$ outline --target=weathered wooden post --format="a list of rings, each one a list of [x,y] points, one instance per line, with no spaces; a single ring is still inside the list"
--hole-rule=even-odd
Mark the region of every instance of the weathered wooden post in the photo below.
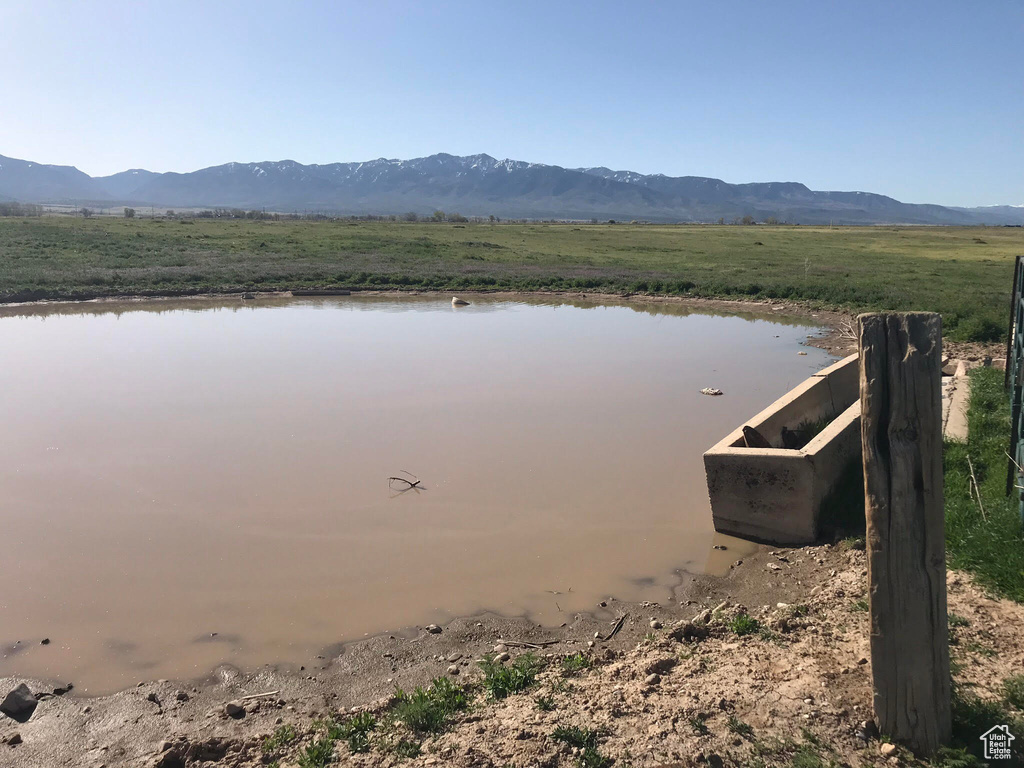
[[[861,422],[865,488],[874,708],[880,730],[920,754],[931,755],[951,737],[950,675],[946,587],[941,416],[941,316],[931,313],[861,314],[859,328]]]

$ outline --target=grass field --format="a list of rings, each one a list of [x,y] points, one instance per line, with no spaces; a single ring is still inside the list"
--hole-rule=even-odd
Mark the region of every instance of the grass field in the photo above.
[[[950,442],[945,445],[944,460],[947,552],[950,566],[974,572],[980,583],[997,594],[1024,603],[1024,533],[1018,509],[1017,493],[1006,495],[1007,454],[1010,432],[1009,394],[1003,389],[1004,372],[993,368],[980,368],[973,371],[970,379],[971,395],[968,411],[969,439],[966,443]],[[972,466],[981,498],[981,506],[972,490],[971,470]]]
[[[41,217],[0,219],[0,301],[142,294],[174,294],[323,288],[328,289],[548,290],[685,295],[708,297],[800,300],[823,306],[856,309],[926,310],[942,312],[949,339],[995,341],[1004,335],[1014,255],[1024,252],[1024,228],[960,228],[610,225],[284,221],[138,219]]]

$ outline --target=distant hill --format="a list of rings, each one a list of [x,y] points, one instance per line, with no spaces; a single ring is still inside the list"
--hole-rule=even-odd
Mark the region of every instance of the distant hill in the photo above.
[[[609,219],[698,222],[729,221],[745,216],[803,224],[1024,224],[1024,207],[955,208],[904,203],[883,195],[864,192],[814,191],[796,181],[732,184],[713,178],[614,171],[603,167],[568,169],[557,166],[497,159],[485,154],[462,157],[438,154],[409,160],[379,159],[365,162],[304,165],[290,160],[252,163],[230,163],[186,173],[156,173],[139,168],[95,179],[72,167],[46,165],[0,156],[0,197],[24,202],[154,206],[185,208],[229,207],[283,211],[315,211],[344,214],[425,214],[437,209],[473,216],[495,215],[504,218]]]

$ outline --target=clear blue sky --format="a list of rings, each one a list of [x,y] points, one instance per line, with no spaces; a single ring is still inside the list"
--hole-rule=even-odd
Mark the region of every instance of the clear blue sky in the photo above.
[[[95,176],[135,167],[182,172],[225,162],[290,159],[306,163],[476,152],[566,166],[602,165],[648,173],[715,176],[731,182],[795,180],[817,189],[864,190],[888,194],[904,201],[955,205],[1024,204],[1024,4],[1019,0],[856,2],[476,2],[197,2],[0,0],[0,154],[78,167]]]

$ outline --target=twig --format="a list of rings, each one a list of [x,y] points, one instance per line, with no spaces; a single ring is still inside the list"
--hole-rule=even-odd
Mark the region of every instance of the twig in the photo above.
[[[404,477],[393,476],[388,477],[389,487],[391,487],[393,482],[397,481],[406,483],[409,487],[402,490],[407,490],[419,486],[421,482],[415,475],[405,470],[398,470],[401,472],[408,475],[414,479],[410,480]]]
[[[534,649],[539,649],[556,644],[561,641],[556,640],[533,642],[525,642],[506,640],[501,639],[499,642],[507,646],[518,647],[522,647]]]
[[[987,523],[987,516],[985,512],[981,498],[980,489],[978,485],[971,460],[969,455],[967,455],[967,461],[969,466],[971,478],[973,485],[973,489],[983,518]]]
[[[241,697],[240,701],[245,701],[279,694],[281,690],[275,690],[268,692],[250,695]]]
[[[599,636],[596,638],[604,642],[611,640],[621,629],[628,614],[623,614],[617,621],[615,625],[609,634],[605,636]]]

